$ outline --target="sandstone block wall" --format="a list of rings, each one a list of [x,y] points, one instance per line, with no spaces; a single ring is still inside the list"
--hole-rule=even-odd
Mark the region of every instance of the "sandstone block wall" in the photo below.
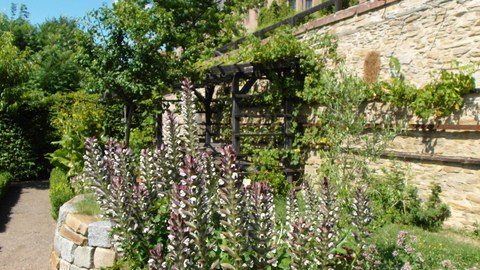
[[[300,28],[299,34],[319,34],[329,33],[338,36],[338,52],[345,57],[346,68],[360,77],[364,76],[364,62],[368,53],[375,52],[380,55],[380,79],[390,78],[389,59],[393,56],[399,60],[405,80],[420,87],[438,78],[438,70],[455,68],[453,64],[457,62],[460,66],[469,65],[480,65],[480,0],[371,0],[324,18],[308,23]],[[406,168],[409,183],[418,187],[421,198],[426,199],[430,192],[431,182],[438,182],[443,190],[441,197],[452,209],[452,217],[447,220],[446,225],[451,227],[472,229],[473,223],[480,223],[480,167],[476,165],[467,165],[459,163],[409,159],[396,161]],[[480,132],[471,130],[439,130],[433,131],[411,130],[395,139],[387,150],[411,154],[439,157],[480,158]],[[465,104],[460,112],[445,118],[423,120],[412,117],[408,119],[410,124],[438,123],[456,125],[480,125],[480,94],[470,94],[465,97]],[[370,104],[365,107],[365,111],[372,120],[377,119],[374,114],[385,113],[388,107],[380,104]],[[307,174],[314,174],[321,162],[316,154],[312,151],[305,169]],[[391,166],[392,161],[382,158],[375,166]],[[476,71],[474,75],[476,82],[476,87],[480,89],[480,72]]]
[[[336,35],[339,40],[337,52],[345,56],[347,68],[363,77],[363,67],[365,58],[368,53],[374,51],[380,53],[381,63],[380,77],[384,79],[389,78],[390,74],[388,62],[391,56],[398,58],[406,80],[418,86],[422,86],[432,80],[432,74],[441,69],[450,69],[454,62],[464,65],[475,63],[480,64],[480,30],[480,1],[474,0],[391,0],[383,1],[373,0],[340,12],[327,18],[312,22],[303,26],[301,32],[306,32],[320,34],[328,33]],[[477,80],[477,88],[480,87],[480,72],[475,73]],[[337,22],[337,18],[348,17]],[[380,6],[378,9],[368,7]],[[385,5],[381,3],[391,3]]]
[[[110,221],[100,221],[98,217],[79,214],[75,209],[75,204],[84,198],[80,195],[61,206],[54,238],[54,242],[51,254],[51,269],[71,270],[78,269],[98,269],[111,266],[116,262],[117,255],[114,249],[109,235],[112,225]]]
[[[430,194],[432,182],[439,183],[442,189],[441,199],[450,206],[452,215],[444,224],[449,227],[473,229],[475,223],[480,223],[480,165],[466,164],[461,160],[480,159],[480,131],[452,130],[433,130],[411,129],[396,137],[387,148],[387,151],[417,155],[418,159],[405,160],[398,158],[394,161],[387,159],[381,159],[371,166],[377,169],[384,166],[391,167],[395,163],[406,170],[408,184],[415,186],[419,189],[419,195],[425,201]],[[479,125],[478,113],[480,112],[480,94],[471,94],[466,96],[463,108],[457,113],[451,116],[435,120],[443,123],[470,125]],[[306,163],[305,172],[310,175],[314,175],[323,162],[315,152],[311,152]],[[386,113],[388,108],[378,104],[370,104],[365,107],[365,113],[372,119],[379,118],[372,115]],[[445,162],[428,160],[432,157],[443,157],[454,158],[460,162]],[[421,120],[411,117],[409,124],[415,124]]]

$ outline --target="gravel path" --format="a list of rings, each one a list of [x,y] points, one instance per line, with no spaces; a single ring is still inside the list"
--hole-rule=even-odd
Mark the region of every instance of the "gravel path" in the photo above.
[[[5,197],[0,200],[0,270],[37,270],[50,269],[50,248],[53,243],[53,239],[55,228],[55,222],[51,216],[48,189],[48,182],[44,181],[40,182],[29,182],[13,183],[10,187]]]

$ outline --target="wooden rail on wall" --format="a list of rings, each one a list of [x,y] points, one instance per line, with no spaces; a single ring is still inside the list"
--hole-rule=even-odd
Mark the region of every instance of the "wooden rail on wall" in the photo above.
[[[480,166],[480,159],[478,158],[463,157],[449,156],[438,156],[434,155],[416,154],[402,152],[392,151],[384,151],[380,156],[385,158],[388,157],[394,157],[398,159],[417,161],[438,162],[445,163],[449,163],[461,165],[469,165]]]
[[[470,125],[448,124],[409,124],[408,127],[409,131],[410,130],[433,131],[438,132],[450,130],[455,131],[473,131],[477,132],[480,131],[480,124],[478,125]],[[304,126],[302,127],[321,127],[321,125],[313,123],[307,123],[302,125]],[[373,128],[373,124],[370,124],[365,127],[369,129]],[[380,129],[378,126],[375,128]]]
[[[465,157],[451,156],[444,156],[423,154],[411,153],[395,151],[387,150],[388,151],[383,151],[380,155],[381,158],[394,158],[402,160],[415,161],[433,162],[438,163],[446,163],[458,165],[475,166],[480,166],[480,159],[478,158]],[[351,153],[357,154],[362,150],[360,149],[350,149]],[[348,151],[347,149],[343,149],[344,153]]]

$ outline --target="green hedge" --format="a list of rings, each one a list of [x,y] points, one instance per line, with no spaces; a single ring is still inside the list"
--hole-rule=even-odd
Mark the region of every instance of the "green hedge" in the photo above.
[[[59,209],[63,204],[69,200],[74,197],[74,193],[70,185],[67,177],[65,172],[59,168],[55,168],[51,171],[50,178],[50,200],[51,204],[52,216],[56,221],[57,217],[58,219]]]
[[[7,172],[1,172],[0,175],[0,198],[1,198],[5,195],[9,185],[11,182],[13,178],[11,174]]]
[[[38,169],[36,165],[36,161],[30,142],[27,140],[23,131],[14,121],[4,118],[0,118],[0,142],[2,142],[0,145],[0,171],[7,172],[11,174],[13,178],[19,180],[32,179],[38,175]]]

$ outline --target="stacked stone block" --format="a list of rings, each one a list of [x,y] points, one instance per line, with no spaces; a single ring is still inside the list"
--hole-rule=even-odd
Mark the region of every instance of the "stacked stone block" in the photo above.
[[[74,204],[83,199],[83,196],[77,196],[60,208],[60,212],[54,239],[54,243],[51,254],[51,269],[69,270],[90,269],[98,269],[111,266],[115,263],[117,255],[114,249],[109,235],[112,225],[110,221],[101,221],[95,216],[90,216],[76,213]]]

